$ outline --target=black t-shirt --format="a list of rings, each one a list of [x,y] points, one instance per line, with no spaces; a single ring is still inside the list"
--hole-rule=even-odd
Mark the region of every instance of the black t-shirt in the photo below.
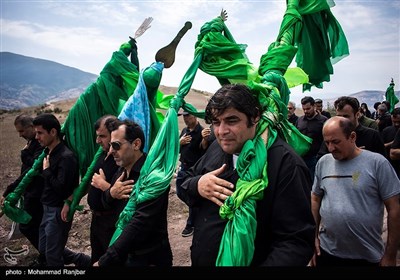
[[[104,172],[106,181],[110,183],[114,175],[117,171],[119,167],[115,162],[114,158],[111,154],[106,158],[107,153],[103,152],[96,163],[94,170],[95,173],[99,173],[100,167]],[[88,197],[88,203],[91,210],[98,211],[104,211],[105,209],[103,205],[102,200],[103,191],[93,186],[90,186]]]
[[[398,129],[394,139],[394,141],[391,146],[392,149],[399,149],[400,147],[400,129]],[[391,160],[392,165],[394,168],[399,178],[400,178],[400,160]]]
[[[181,137],[185,134],[189,135],[193,138],[189,144],[183,145],[180,146],[180,161],[185,167],[187,169],[194,165],[197,161],[204,153],[204,151],[200,146],[202,139],[201,130],[202,132],[203,128],[199,122],[194,129],[190,131],[186,126],[181,132],[180,137]]]

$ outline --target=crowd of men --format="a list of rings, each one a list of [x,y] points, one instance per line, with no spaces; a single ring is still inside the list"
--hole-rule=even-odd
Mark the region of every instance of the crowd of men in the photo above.
[[[187,112],[181,112],[186,126],[180,133],[180,162],[177,169],[176,193],[189,207],[188,219],[181,237],[193,236],[190,254],[191,266],[395,266],[400,239],[399,173],[400,161],[400,108],[391,109],[388,104],[378,104],[374,129],[365,125],[368,114],[355,97],[342,96],[334,102],[334,112],[323,111],[322,100],[307,96],[300,100],[304,115],[295,116],[295,102],[288,102],[288,120],[302,133],[312,139],[309,151],[301,156],[268,125],[262,114],[265,109],[247,86],[239,84],[223,85],[210,99],[205,109],[205,122],[211,126],[204,128],[194,116]],[[140,200],[140,186],[135,185],[147,156],[143,149],[146,140],[142,129],[137,123],[106,114],[95,123],[96,141],[104,152],[97,160],[87,198],[91,212],[90,236],[91,256],[69,250],[66,245],[73,220],[67,220],[74,189],[79,184],[79,170],[76,156],[64,142],[58,119],[53,114],[42,114],[33,118],[26,115],[17,116],[14,124],[19,135],[27,140],[27,145],[21,151],[21,176],[8,186],[1,199],[1,204],[15,188],[43,150],[45,154],[40,173],[29,185],[24,193],[24,209],[33,217],[28,224],[21,225],[21,231],[40,254],[35,265],[57,267],[72,264],[80,267],[99,266],[173,266],[173,256],[168,234],[167,213],[170,189]],[[118,235],[114,234],[121,215],[131,195],[137,198],[132,217],[126,220]],[[386,241],[381,238],[385,210],[387,214],[388,235]]]

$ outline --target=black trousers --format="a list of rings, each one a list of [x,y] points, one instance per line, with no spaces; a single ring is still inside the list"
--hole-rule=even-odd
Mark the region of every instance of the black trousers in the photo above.
[[[92,212],[92,216],[90,232],[91,256],[92,263],[97,262],[100,258],[106,252],[112,237],[116,229],[115,225],[117,220],[119,216],[119,213]]]
[[[128,258],[125,263],[125,266],[130,267],[139,267],[154,266],[167,267],[171,267],[173,263],[173,257],[172,252],[169,241],[166,240],[160,244],[156,244],[153,248],[149,248],[148,250],[143,250],[133,253],[128,254]]]
[[[346,259],[337,257],[330,254],[325,251],[321,248],[320,247],[321,255],[317,256],[316,263],[317,267],[339,266],[346,267],[367,266],[372,266],[370,267],[379,266],[379,263],[372,263],[366,260],[362,259]]]
[[[25,224],[19,224],[19,228],[21,233],[25,236],[34,247],[38,250],[39,246],[39,227],[42,220],[43,214],[43,206],[40,201],[40,197],[34,197],[24,196],[24,210],[32,216],[32,218],[29,223]]]

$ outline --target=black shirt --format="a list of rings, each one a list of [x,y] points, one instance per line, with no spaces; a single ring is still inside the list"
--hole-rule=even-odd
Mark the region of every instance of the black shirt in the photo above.
[[[296,123],[296,126],[301,133],[309,137],[313,140],[311,146],[309,150],[303,157],[305,159],[316,157],[323,143],[323,139],[322,130],[324,124],[327,119],[326,117],[320,114],[316,114],[313,118],[310,119],[305,116],[300,116]]]
[[[99,169],[101,168],[105,175],[105,180],[110,183],[114,175],[117,171],[119,167],[115,162],[114,157],[110,154],[106,159],[107,152],[103,151],[95,165],[94,170],[95,173],[99,173]],[[104,211],[105,209],[102,202],[103,191],[93,186],[90,186],[88,197],[88,203],[91,210],[98,211]]]
[[[299,117],[297,115],[293,114],[288,118],[288,121],[294,125],[296,125],[296,123]]]
[[[117,171],[114,174],[112,179],[110,183],[111,184],[110,188],[102,193],[102,200],[103,206],[105,210],[110,210],[115,211],[119,213],[123,210],[127,202],[127,199],[122,200],[120,199],[115,199],[110,195],[110,190],[123,172],[125,174],[121,181],[132,180],[137,181],[140,175],[140,171],[144,163],[146,158],[144,153],[143,156],[139,158],[133,166],[130,172],[129,177],[126,177],[126,172],[124,167],[119,167]]]
[[[268,175],[269,183],[264,192],[264,197],[257,204],[256,211],[257,227],[254,255],[251,266],[306,266],[314,252],[315,223],[311,211],[311,178],[307,167],[304,162],[287,143],[278,138],[268,151]],[[193,266],[215,266],[221,240],[226,223],[219,215],[219,207],[214,203],[200,196],[197,187],[200,177],[204,174],[219,168],[226,162],[227,168],[219,177],[236,184],[238,177],[236,170],[234,170],[232,156],[223,152],[217,141],[214,141],[205,154],[188,172],[182,187],[186,203],[192,206],[197,206],[198,210],[195,221],[193,240],[191,248],[191,260]]]
[[[194,165],[201,156],[203,155],[204,151],[200,146],[202,139],[201,130],[202,132],[203,128],[199,122],[191,132],[190,130],[186,127],[182,129],[180,136],[181,138],[184,134],[192,136],[192,141],[188,144],[180,146],[180,161],[185,167],[185,169],[187,169]]]
[[[3,194],[3,197],[6,197],[9,193],[13,192],[18,185],[26,174],[31,168],[34,162],[39,156],[43,152],[44,148],[36,139],[32,139],[26,149],[21,150],[21,172],[19,177],[12,183],[7,187]],[[43,182],[43,178],[40,174],[34,177],[33,177],[31,182],[26,188],[24,193],[24,197],[36,198],[40,198],[42,194],[44,181]]]
[[[400,147],[400,129],[398,129],[392,144],[391,147],[393,149],[399,149]],[[392,165],[394,168],[396,172],[398,177],[400,178],[400,160],[391,160]]]
[[[150,248],[152,248],[159,244],[167,244],[170,251],[170,247],[168,237],[167,216],[169,193],[169,186],[159,197],[137,204],[135,212],[129,222],[113,245],[109,247],[107,251],[99,260],[99,265],[122,265],[126,260],[129,253],[135,254],[135,252],[145,251]],[[140,169],[144,163],[144,155],[133,167],[128,179],[134,179],[136,181],[139,176]],[[115,180],[119,177],[122,172],[118,172],[114,177]],[[171,263],[172,261],[172,253],[171,255]],[[137,188],[141,186],[134,186]]]
[[[62,142],[54,148],[50,154],[49,160],[50,162],[50,167],[42,171],[42,174],[44,178],[44,187],[43,194],[40,201],[45,205],[53,207],[62,207],[64,204],[64,200],[70,196],[79,183],[79,167],[77,158],[71,150]],[[48,153],[48,149],[46,147],[46,153]]]

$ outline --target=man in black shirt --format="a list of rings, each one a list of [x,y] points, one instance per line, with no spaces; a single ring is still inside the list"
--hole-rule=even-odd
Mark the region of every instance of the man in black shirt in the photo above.
[[[203,154],[205,150],[202,143],[207,141],[203,141],[202,132],[204,128],[198,121],[196,116],[184,111],[181,114],[183,117],[186,127],[183,128],[180,135],[180,165],[177,173],[176,184],[176,192],[178,197],[182,200],[181,187],[183,176],[188,169],[194,165],[197,161]],[[196,208],[189,207],[189,212],[185,228],[182,232],[182,237],[187,237],[193,235],[194,221],[196,213]]]
[[[191,168],[186,173],[182,187],[184,198],[189,205],[198,206],[191,249],[191,266],[241,265],[262,266],[306,266],[310,260],[314,250],[315,223],[311,211],[311,179],[306,165],[288,144],[278,137],[267,148],[265,143],[271,135],[266,136],[263,130],[264,121],[260,123],[263,112],[259,102],[246,85],[234,85],[228,84],[219,89],[211,98],[206,108],[206,121],[212,125],[216,139],[207,150],[202,158]],[[222,253],[226,258],[220,259]],[[235,236],[241,236],[236,239],[232,240]]]
[[[396,134],[393,142],[390,149],[390,158],[392,161],[393,162],[392,165],[394,168],[396,172],[398,177],[400,178],[400,130],[398,130]]]
[[[120,212],[115,209],[108,209],[104,206],[102,198],[103,194],[111,185],[110,183],[114,175],[117,171],[118,167],[110,151],[111,131],[113,122],[118,119],[114,116],[110,115],[105,115],[97,120],[95,124],[96,137],[96,141],[100,146],[102,148],[103,152],[97,161],[94,170],[94,172],[88,194],[88,203],[92,212],[92,217],[90,230],[91,258],[92,263],[96,262],[106,251],[115,230],[115,223],[117,222]]]
[[[294,125],[296,125],[297,119],[298,121],[298,117],[295,113],[296,108],[296,104],[294,102],[290,101],[289,101],[287,106],[288,112],[288,116],[287,114],[288,120],[288,121],[292,123]]]
[[[327,111],[323,110],[323,103],[322,99],[315,99],[315,108],[317,112],[324,116],[328,118],[328,119],[331,118],[331,114]]]
[[[391,149],[395,139],[397,133],[400,129],[400,107],[397,107],[392,111],[391,115],[392,125],[385,128],[383,130],[381,135],[385,146],[388,157],[389,160],[399,176],[400,173],[400,160],[397,160],[391,159],[390,152],[391,154]]]
[[[169,187],[160,196],[146,200],[137,204],[133,215],[119,237],[109,246],[106,252],[93,266],[110,266],[114,265],[137,266],[172,266],[172,253],[168,237],[167,222],[167,214],[169,194]],[[145,140],[143,131],[139,125],[129,120],[121,121],[118,120],[114,122],[111,134],[111,151],[116,163],[119,167],[111,182],[111,187],[103,193],[103,205],[107,205],[107,209],[117,209],[121,212],[124,208],[131,193],[134,190],[136,194],[140,191],[132,189],[142,187],[133,184],[138,180],[142,166],[145,162],[146,156],[143,151]]]
[[[302,156],[302,157],[309,169],[312,179],[314,178],[315,166],[317,162],[318,157],[318,153],[323,143],[322,129],[325,122],[327,118],[316,111],[315,104],[315,100],[310,96],[306,96],[301,99],[302,108],[305,114],[299,118],[296,123],[296,126],[301,133],[309,137],[313,140],[310,148],[307,153]]]
[[[75,263],[78,266],[89,266],[90,259],[81,253],[74,253],[65,247],[67,242],[69,232],[73,222],[68,220],[69,204],[68,199],[72,196],[74,189],[79,185],[79,172],[78,161],[75,155],[62,141],[61,126],[57,118],[51,114],[41,114],[33,120],[37,140],[45,149],[46,156],[43,161],[43,167],[42,176],[44,180],[44,187],[41,199],[43,206],[43,216],[39,230],[39,253],[45,256],[47,266],[55,266],[59,267],[65,264]]]
[[[33,125],[33,118],[24,114],[22,114],[17,116],[14,122],[14,126],[20,137],[24,138],[28,142],[21,151],[21,172],[19,177],[7,187],[0,199],[2,205],[7,195],[14,191],[25,175],[31,168],[34,162],[43,151],[43,148],[35,138],[36,134]],[[43,178],[40,176],[35,176],[27,187],[23,195],[23,202],[24,200],[23,209],[32,217],[29,223],[25,224],[19,224],[19,228],[21,232],[39,252],[39,228],[43,214],[43,207],[40,199],[43,189]],[[39,256],[39,262],[42,260]]]

